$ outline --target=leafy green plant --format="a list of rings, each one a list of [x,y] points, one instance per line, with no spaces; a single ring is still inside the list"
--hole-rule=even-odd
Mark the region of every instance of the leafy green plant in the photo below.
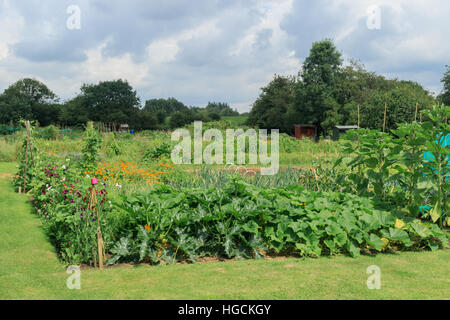
[[[377,130],[369,130],[360,129],[356,130],[352,130],[345,138],[352,141],[357,139],[356,149],[353,142],[348,142],[343,145],[343,151],[345,155],[337,160],[334,166],[335,167],[341,164],[346,160],[351,160],[344,163],[353,171],[347,176],[356,186],[354,191],[361,195],[366,195],[372,193],[381,201],[386,201],[387,186],[392,182],[390,169],[398,160],[397,155],[401,150],[401,146],[393,143],[393,137]]]
[[[393,176],[402,188],[402,192],[398,194],[399,204],[403,205],[406,199],[406,205],[410,216],[415,217],[419,215],[420,206],[425,202],[425,188],[419,188],[419,182],[426,180],[423,176],[424,165],[423,164],[423,155],[426,138],[424,137],[421,125],[416,122],[409,124],[403,124],[399,125],[398,129],[391,131],[399,138],[393,140],[400,150],[398,157],[399,163],[393,168],[397,173]]]
[[[22,146],[20,150],[19,160],[19,168],[14,179],[13,178],[13,183],[17,190],[21,189],[25,192],[29,190],[31,186],[36,166],[36,158],[38,154],[38,151],[34,142],[35,128],[34,124],[28,121],[21,121],[22,125],[27,127],[26,133],[23,139]]]
[[[362,253],[374,253],[389,250],[415,250],[427,248],[432,250],[447,246],[447,237],[437,226],[417,220],[404,221],[389,212],[377,209],[373,200],[346,193],[308,191],[299,186],[289,186],[282,188],[262,188],[245,183],[241,178],[233,177],[223,188],[201,189],[194,188],[178,190],[165,186],[161,186],[153,191],[132,196],[124,196],[119,206],[125,216],[121,218],[120,230],[123,235],[114,246],[115,254],[109,262],[124,261],[145,261],[151,263],[171,263],[183,260],[195,262],[198,257],[207,256],[234,258],[261,258],[269,254],[291,254],[314,257],[342,253],[355,257]]]
[[[158,160],[162,158],[170,158],[171,153],[173,148],[171,144],[166,142],[162,143],[148,149],[144,155],[142,159],[147,160],[153,161]]]
[[[120,155],[122,152],[120,147],[115,137],[114,133],[110,133],[108,136],[107,146],[108,150],[107,149],[108,154],[115,155]]]
[[[56,126],[52,125],[50,125],[40,130],[38,134],[39,137],[46,140],[55,140],[57,139],[59,134],[59,130]]]
[[[89,121],[87,125],[84,135],[83,141],[84,145],[83,144],[82,155],[83,153],[81,164],[83,168],[94,169],[97,164],[99,155],[99,151],[101,147],[101,142],[102,140],[100,134],[95,130],[93,126],[93,122]]]
[[[336,161],[334,168],[341,172],[340,177],[334,181],[341,185],[344,191],[355,192],[360,195],[371,196],[392,210],[403,211],[413,218],[420,216],[427,203],[431,208],[428,214],[434,222],[439,222],[440,226],[449,225],[450,220],[448,215],[449,179],[449,147],[450,127],[448,123],[449,107],[443,106],[436,106],[431,110],[424,111],[426,121],[422,123],[401,124],[397,130],[392,130],[393,136],[373,130],[358,129],[350,132],[343,138],[350,140],[343,145],[343,156]],[[426,217],[428,213],[424,213],[421,217]]]
[[[33,199],[33,204],[38,214],[42,219],[44,228],[48,237],[54,245],[58,254],[63,261],[72,264],[78,264],[85,263],[93,265],[95,261],[97,238],[97,216],[89,206],[89,194],[92,189],[89,178],[81,178],[78,166],[72,166],[69,159],[62,160],[54,156],[40,155],[37,168],[33,173],[33,178],[30,183],[32,187],[31,192]],[[111,242],[114,232],[114,223],[110,214],[113,209],[108,197],[108,193],[103,186],[95,190],[99,212],[101,228],[106,243]]]
[[[426,140],[425,146],[432,157],[427,157],[424,169],[425,174],[430,177],[428,186],[434,191],[430,200],[432,207],[430,215],[434,222],[438,221],[441,226],[445,223],[450,226],[448,204],[448,200],[450,193],[450,145],[445,144],[449,140],[450,132],[450,124],[447,122],[450,115],[450,107],[442,105],[439,106],[435,105],[432,110],[427,110],[423,112],[425,117],[429,119],[422,124],[423,131],[422,132]]]

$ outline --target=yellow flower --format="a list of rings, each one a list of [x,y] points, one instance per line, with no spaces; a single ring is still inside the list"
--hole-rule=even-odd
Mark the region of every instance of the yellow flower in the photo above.
[[[398,219],[396,219],[395,226],[395,228],[400,229],[402,229],[405,225],[405,224],[402,220]]]

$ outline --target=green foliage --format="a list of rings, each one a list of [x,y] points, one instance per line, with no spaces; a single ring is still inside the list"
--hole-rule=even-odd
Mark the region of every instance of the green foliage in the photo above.
[[[95,130],[93,126],[93,122],[88,122],[84,135],[83,141],[83,145],[82,154],[83,154],[81,164],[82,168],[87,168],[92,169],[96,168],[99,155],[99,151],[101,147],[101,143],[102,139],[100,134]]]
[[[219,117],[219,119],[212,119],[214,120],[218,120],[223,116],[239,116],[239,112],[238,112],[230,107],[229,104],[221,102],[208,102],[207,106],[205,107],[205,111],[209,114],[217,114]]]
[[[261,89],[261,94],[254,103],[250,112],[247,122],[250,125],[266,129],[279,129],[283,132],[290,132],[294,129],[290,125],[293,118],[290,111],[294,102],[295,90],[295,79],[291,77],[284,77],[276,75],[272,81],[265,87]]]
[[[450,114],[450,106],[439,105],[441,106],[434,106],[432,110],[423,112],[428,120],[422,124],[424,136],[426,140],[425,145],[428,151],[432,156],[427,158],[424,171],[429,178],[430,186],[434,192],[430,200],[432,207],[430,215],[434,222],[439,221],[441,227],[444,223],[450,226],[450,214],[448,205],[448,201],[450,193],[450,146],[448,143],[450,135],[450,125],[448,121]]]
[[[122,152],[120,147],[115,137],[115,135],[114,133],[110,133],[107,137],[107,152],[111,155],[116,156],[121,154]]]
[[[387,211],[378,210],[371,200],[350,194],[335,192],[315,192],[296,186],[275,189],[261,188],[250,185],[238,178],[234,178],[221,188],[176,190],[164,185],[153,191],[124,198],[119,206],[125,214],[120,227],[125,236],[113,246],[115,255],[110,261],[144,261],[152,263],[172,263],[182,260],[195,262],[198,257],[209,256],[223,256],[229,258],[261,258],[268,254],[297,254],[303,256],[311,256],[332,255],[342,253],[355,257],[362,253],[379,252],[392,249],[399,250],[433,248],[447,246],[447,236],[436,226],[415,220],[403,222]]]
[[[351,140],[343,145],[343,156],[336,161],[335,168],[339,166],[343,172],[336,181],[345,191],[367,196],[373,196],[379,201],[404,211],[411,217],[418,217],[421,206],[428,205],[432,207],[429,216],[435,222],[439,222],[440,226],[449,225],[448,210],[449,184],[449,146],[443,142],[450,136],[450,127],[448,123],[449,107],[443,106],[434,106],[432,110],[423,112],[428,120],[422,123],[403,124],[397,129],[392,131],[396,137],[374,130],[361,129],[348,132],[345,139]],[[429,156],[424,157],[424,152],[428,152]]]
[[[53,125],[51,125],[42,129],[38,132],[38,136],[43,139],[48,140],[55,140],[58,138],[59,132],[59,128]]]
[[[148,149],[145,153],[143,157],[144,161],[152,161],[159,160],[163,158],[170,158],[171,154],[173,148],[171,143],[165,142],[163,143],[155,146]]]
[[[23,138],[23,140],[19,155],[19,166],[18,171],[12,182],[18,191],[20,187],[23,192],[27,192],[31,188],[37,161],[38,155],[38,151],[35,145],[34,140],[34,135],[36,128],[34,124],[30,122],[29,128]],[[26,126],[26,121],[22,120],[20,125]]]
[[[448,65],[446,65],[446,70],[441,81],[443,84],[443,89],[441,93],[438,97],[438,100],[443,104],[449,106],[450,104],[450,66]]]
[[[20,119],[33,120],[37,120],[40,124],[45,126],[57,122],[59,111],[59,106],[55,104],[58,100],[55,94],[44,84],[36,79],[24,78],[9,86],[0,97],[0,123],[8,123],[11,121],[15,124],[19,123]]]
[[[375,130],[360,129],[349,132],[346,138],[352,140],[355,138],[359,140],[356,146],[350,142],[344,144],[343,152],[353,158],[346,164],[349,168],[356,171],[348,176],[348,179],[353,182],[359,194],[366,195],[372,191],[380,201],[385,201],[386,188],[389,187],[390,169],[397,160],[396,157],[402,147],[394,144],[391,136],[386,133]],[[340,158],[335,165],[341,164],[343,158]]]
[[[110,123],[122,124],[127,123],[132,128],[136,130],[147,129],[154,129],[156,126],[156,119],[155,115],[145,110],[141,110],[140,101],[136,93],[127,81],[119,80],[98,82],[98,84],[84,84],[81,88],[81,93],[76,97],[65,104],[60,118],[60,122],[66,125],[73,125],[80,126],[88,120],[92,121]]]
[[[339,53],[331,40],[326,40],[313,43],[309,56],[304,61],[300,75],[301,78],[296,95],[295,111],[299,114],[303,115],[302,123],[314,124],[318,126],[319,132],[323,130],[326,132],[339,122],[333,115],[339,114],[335,110],[339,107],[334,96],[334,89],[336,85],[340,67],[342,63],[341,54]]]
[[[55,247],[58,254],[63,261],[69,264],[76,264],[87,263],[93,265],[95,260],[97,241],[98,216],[100,220],[100,225],[104,242],[108,245],[113,234],[113,224],[110,219],[112,215],[106,215],[112,211],[112,206],[108,199],[108,194],[105,188],[99,187],[95,192],[97,200],[96,206],[99,211],[99,216],[89,207],[89,195],[91,191],[90,178],[80,178],[79,168],[71,163],[70,159],[62,160],[56,157],[41,155],[30,182],[33,199],[33,203],[38,215],[42,218],[43,226],[47,235]]]
[[[0,125],[0,136],[3,135],[10,135],[14,133],[14,132],[18,130],[19,129],[12,126],[2,125]]]
[[[306,59],[297,79],[276,76],[262,91],[252,107],[248,123],[252,125],[267,128],[277,128],[286,133],[292,133],[294,124],[314,124],[318,126],[320,134],[329,134],[335,125],[358,125],[358,104],[360,108],[360,127],[370,129],[383,129],[385,102],[387,106],[386,132],[396,128],[399,123],[409,123],[416,120],[416,106],[418,111],[430,109],[435,101],[434,97],[417,82],[392,80],[365,70],[364,66],[353,60],[346,66],[342,66],[340,54],[330,40],[324,40],[313,44],[309,55]]]
[[[144,106],[144,110],[152,113],[156,113],[160,112],[165,117],[170,116],[173,112],[185,111],[189,108],[183,104],[183,103],[172,97],[167,99],[150,99],[146,101]],[[161,115],[159,117],[163,118]]]

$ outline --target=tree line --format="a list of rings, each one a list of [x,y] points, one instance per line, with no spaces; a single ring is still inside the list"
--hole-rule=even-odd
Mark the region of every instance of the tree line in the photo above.
[[[442,80],[444,87],[443,91],[436,99],[417,82],[394,79],[388,79],[381,75],[367,71],[362,64],[352,59],[345,67],[340,54],[331,40],[328,39],[314,43],[297,76],[285,76],[275,75],[272,81],[266,86],[261,89],[261,94],[253,104],[247,121],[249,125],[272,129],[278,128],[280,131],[293,134],[294,124],[311,124],[316,125],[320,134],[325,135],[329,134],[335,125],[359,125],[364,128],[381,129],[384,124],[384,114],[386,109],[386,130],[394,129],[398,123],[413,122],[422,109],[430,109],[433,104],[439,102],[450,106],[450,72],[449,65]]]
[[[387,78],[374,72],[368,72],[362,64],[354,60],[344,65],[341,54],[330,39],[312,43],[310,51],[297,75],[288,76],[275,75],[272,81],[261,89],[261,93],[251,107],[248,117],[247,124],[254,127],[273,129],[292,134],[294,124],[315,124],[321,136],[329,134],[335,125],[359,125],[364,128],[376,129],[384,127],[384,114],[386,110],[386,119],[385,130],[395,129],[397,124],[414,121],[421,110],[428,109],[437,102],[450,105],[450,67],[446,65],[447,69],[442,79],[443,91],[435,98],[417,82]],[[174,98],[162,99],[149,99],[142,105],[135,91],[127,81],[122,79],[82,85],[79,94],[72,99],[63,102],[43,83],[35,79],[25,78],[9,86],[0,96],[0,124],[16,125],[21,119],[38,121],[40,125],[83,126],[89,121],[120,124],[127,123],[134,130],[178,128],[197,120],[206,121],[218,120],[225,116],[235,116],[240,114],[226,103],[210,101],[206,107],[188,106]]]
[[[139,98],[129,83],[125,80],[104,81],[97,84],[83,84],[78,95],[72,99],[63,102],[43,83],[35,79],[26,78],[18,81],[8,87],[0,96],[0,124],[9,124],[13,126],[17,125],[21,119],[30,120],[37,120],[41,126],[56,125],[74,127],[82,127],[89,121],[120,124],[127,124],[135,130],[177,128],[197,120],[205,121],[220,120],[222,116],[231,116],[240,115],[237,111],[232,109],[227,103],[219,102],[209,102],[207,106],[203,108],[192,106],[188,106],[174,98],[162,99],[150,99],[142,106]]]

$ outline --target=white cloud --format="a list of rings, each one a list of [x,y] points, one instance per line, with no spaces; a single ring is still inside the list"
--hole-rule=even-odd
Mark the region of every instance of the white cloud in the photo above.
[[[371,70],[391,76],[418,81],[434,92],[439,91],[439,81],[450,54],[450,44],[448,40],[450,1],[389,0],[318,0],[313,2],[308,0],[232,0],[221,2],[202,0],[195,2],[178,0],[162,5],[157,1],[134,0],[133,4],[103,0],[88,1],[80,0],[82,30],[73,31],[66,29],[66,7],[74,1],[53,0],[44,3],[34,0],[25,2],[0,0],[0,90],[23,77],[33,77],[43,81],[62,98],[72,98],[83,84],[120,78],[128,80],[143,99],[173,96],[189,105],[204,105],[209,101],[225,101],[245,112],[275,73],[283,75],[296,75],[313,42],[328,37],[334,38],[337,47],[345,57],[359,59]],[[367,9],[371,5],[380,5],[381,11],[381,30],[368,30],[366,25]]]

